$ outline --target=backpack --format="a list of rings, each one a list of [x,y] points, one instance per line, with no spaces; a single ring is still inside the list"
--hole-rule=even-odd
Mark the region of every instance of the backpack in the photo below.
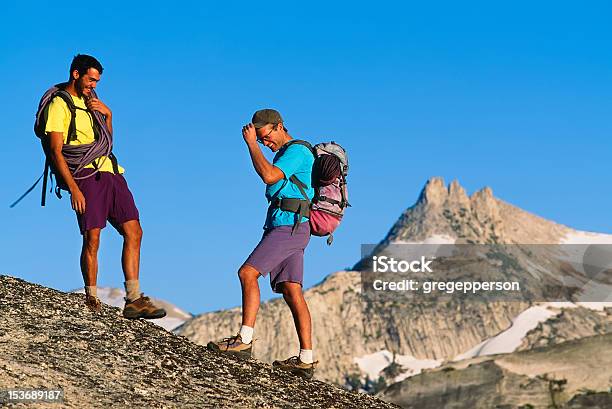
[[[43,185],[41,202],[41,206],[45,206],[45,199],[47,180],[50,171],[52,181],[55,178],[56,188],[56,195],[61,199],[61,190],[68,190],[67,184],[56,170],[50,158],[50,144],[45,132],[46,122],[44,117],[44,113],[47,107],[56,96],[60,97],[66,104],[71,114],[71,118],[68,131],[67,141],[68,145],[72,141],[77,139],[76,130],[76,110],[81,108],[76,106],[68,92],[64,90],[66,84],[58,84],[46,91],[40,100],[35,118],[34,129],[34,133],[40,140],[43,151],[45,155],[45,167],[43,175]],[[97,129],[94,125],[94,133]]]
[[[43,182],[41,200],[41,206],[45,206],[46,198],[47,180],[51,179],[52,184],[55,179],[55,194],[61,199],[61,190],[68,191],[68,186],[54,166],[50,157],[50,142],[45,132],[46,122],[44,116],[46,108],[56,96],[61,98],[66,104],[71,114],[71,118],[68,130],[67,141],[62,151],[67,158],[67,163],[71,172],[82,169],[79,159],[83,157],[86,162],[93,156],[104,153],[112,161],[114,173],[118,173],[117,159],[112,153],[112,137],[106,129],[101,129],[106,125],[101,121],[98,113],[92,113],[93,127],[95,142],[90,145],[74,146],[69,143],[77,139],[76,128],[76,110],[82,110],[89,111],[75,105],[70,95],[65,89],[67,83],[61,83],[53,86],[46,91],[41,98],[35,117],[34,128],[34,133],[40,140],[45,157],[44,172],[27,191],[9,206],[12,208],[34,189],[42,178]],[[96,96],[92,90],[92,96]],[[86,177],[93,176],[93,173]],[[98,172],[97,168],[94,173]]]
[[[304,198],[309,204],[309,219],[311,234],[317,236],[328,236],[327,242],[329,246],[333,241],[333,233],[342,220],[346,208],[351,206],[348,201],[347,177],[349,167],[347,154],[344,148],[333,141],[326,143],[320,143],[312,147],[308,142],[300,140],[292,140],[287,145],[298,144],[308,147],[315,158],[312,171],[312,185],[315,191],[312,201],[310,201],[305,191],[306,185],[293,175],[288,179],[297,186]]]

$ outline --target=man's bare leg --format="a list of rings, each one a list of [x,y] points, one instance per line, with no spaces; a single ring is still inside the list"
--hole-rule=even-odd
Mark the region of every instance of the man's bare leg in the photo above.
[[[124,276],[126,281],[135,280],[139,279],[140,252],[143,233],[142,229],[138,220],[132,220],[121,224],[119,231],[122,236],[123,236],[122,265]]]
[[[240,336],[231,336],[218,341],[212,341],[207,344],[207,348],[214,351],[233,354],[244,357],[250,357],[252,352],[252,345],[255,322],[260,303],[260,292],[258,282],[259,272],[251,265],[243,264],[238,271],[238,275],[240,280],[242,293],[242,324],[238,334]]]
[[[87,230],[83,235],[83,240],[80,261],[81,270],[85,286],[88,287],[95,287],[97,282],[98,264],[97,256],[100,242],[100,236],[101,228],[93,228],[95,229]]]
[[[308,306],[303,296],[302,287],[299,283],[289,282],[281,283],[283,296],[289,307],[293,316],[294,321],[300,344],[300,349],[312,351],[312,338],[311,317]]]
[[[139,284],[139,275],[140,253],[143,232],[138,220],[132,220],[122,224],[118,230],[123,237],[122,262],[122,266],[125,279],[125,286],[127,302],[123,312],[124,317],[133,319],[138,318],[154,319],[163,317],[167,314],[165,310],[155,305],[146,297],[142,297]]]
[[[259,272],[256,269],[249,265],[245,264],[239,269],[238,274],[240,279],[242,292],[242,325],[254,328],[256,317],[260,304],[260,291],[258,283]]]
[[[308,306],[303,296],[301,284],[294,282],[284,282],[280,284],[283,296],[292,313],[300,345],[300,349],[297,360],[293,357],[283,361],[274,361],[273,366],[293,373],[308,379],[313,377],[316,364],[313,358],[312,343],[312,338],[311,317]]]
[[[298,360],[292,357],[283,361],[281,360],[273,362],[273,367],[290,372],[295,375],[308,379],[313,377],[317,362],[313,361],[312,340],[311,317],[306,301],[303,296],[301,284],[294,282],[284,282],[280,284],[283,296],[289,307],[293,316],[294,321],[300,344],[300,350],[298,356]]]
[[[80,265],[85,287],[86,299],[86,306],[91,310],[95,312],[99,312],[101,308],[100,302],[97,298],[97,286],[98,260],[97,256],[99,247],[101,228],[94,228],[84,232],[82,246],[80,261]]]

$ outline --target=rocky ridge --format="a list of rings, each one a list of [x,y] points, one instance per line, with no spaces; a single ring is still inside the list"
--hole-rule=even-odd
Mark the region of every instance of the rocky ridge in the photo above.
[[[85,308],[81,294],[64,293],[7,276],[0,276],[0,385],[4,388],[62,388],[66,397],[62,407],[77,408],[113,407],[118,408],[254,408],[390,408],[394,406],[369,396],[349,392],[319,381],[306,381],[273,369],[268,365],[255,360],[244,361],[217,355],[153,324],[142,320],[132,321],[122,318],[120,309],[104,305],[101,314],[95,315]],[[45,407],[45,404],[9,404],[13,407]]]

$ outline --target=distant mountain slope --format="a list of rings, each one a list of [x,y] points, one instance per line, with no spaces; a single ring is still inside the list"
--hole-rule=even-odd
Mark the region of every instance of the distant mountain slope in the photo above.
[[[579,401],[589,404],[584,395],[598,393],[599,407],[604,408],[612,407],[612,382],[609,369],[612,365],[612,333],[569,341],[555,345],[508,354],[477,358],[449,364],[407,379],[391,386],[377,396],[406,408],[423,409],[451,408],[456,409],[489,408],[497,407],[542,409],[546,408],[585,407]]]

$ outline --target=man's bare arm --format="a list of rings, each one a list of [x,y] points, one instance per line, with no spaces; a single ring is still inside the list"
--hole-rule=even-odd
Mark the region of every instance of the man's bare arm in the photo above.
[[[274,184],[285,177],[284,172],[279,168],[270,163],[265,157],[258,144],[256,132],[253,124],[249,123],[243,127],[242,133],[244,141],[247,144],[253,165],[256,171],[263,181],[268,185]]]
[[[64,142],[63,132],[51,132],[46,136],[49,138],[50,146],[50,158],[56,170],[66,183],[71,195],[71,202],[72,208],[80,214],[84,214],[86,205],[84,196],[78,187],[69,169],[65,159],[62,153],[62,149]]]
[[[257,142],[249,142],[247,144],[254,168],[265,184],[270,185],[282,180],[285,176],[283,171],[269,162],[263,154]]]

